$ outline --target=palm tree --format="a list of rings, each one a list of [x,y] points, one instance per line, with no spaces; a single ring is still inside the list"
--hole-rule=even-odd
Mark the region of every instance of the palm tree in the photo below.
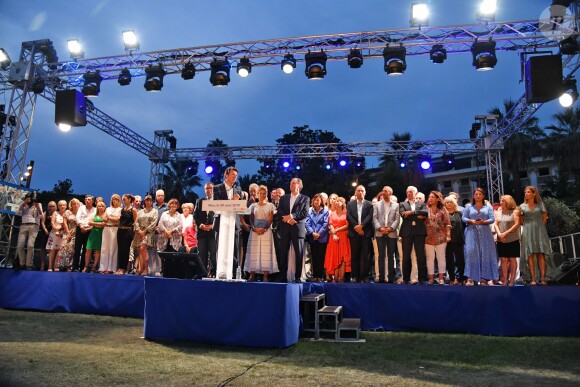
[[[554,114],[552,118],[556,121],[556,125],[550,125],[545,128],[551,131],[549,138],[549,149],[550,153],[557,162],[560,171],[566,173],[576,176],[580,169],[580,157],[578,157],[578,151],[580,148],[580,108],[565,108],[562,112]]]
[[[512,193],[517,202],[523,200],[523,189],[520,177],[520,172],[526,170],[526,166],[530,163],[532,157],[538,155],[542,149],[537,141],[545,138],[545,134],[538,124],[539,120],[537,117],[532,117],[521,125],[518,132],[514,133],[504,144],[504,148],[501,154],[502,164],[503,168],[511,174],[513,184]],[[506,99],[503,103],[504,112],[498,107],[491,108],[488,113],[498,115],[500,120],[505,117],[508,119],[512,118],[512,109],[516,103],[511,99]]]
[[[211,154],[217,156],[207,160],[212,163],[214,167],[214,171],[212,174],[210,179],[212,183],[217,184],[222,182],[226,166],[222,163],[220,155],[223,153],[221,150],[210,151]],[[208,142],[207,147],[210,148],[223,148],[229,146],[219,138],[215,138],[215,139]],[[226,163],[231,162],[231,158],[227,158]]]
[[[198,161],[180,160],[170,160],[169,165],[165,165],[165,173],[163,176],[163,185],[165,192],[166,198],[176,198],[182,203],[186,201],[193,201],[198,197],[193,191],[193,187],[201,186],[201,178],[197,175],[198,169]]]

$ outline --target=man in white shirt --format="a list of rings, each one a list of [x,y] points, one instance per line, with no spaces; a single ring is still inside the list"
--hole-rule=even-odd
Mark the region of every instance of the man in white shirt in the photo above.
[[[84,257],[89,234],[91,228],[88,223],[89,221],[93,219],[96,212],[96,207],[94,207],[94,197],[91,195],[85,195],[85,205],[83,205],[78,209],[76,217],[77,225],[75,233],[75,249],[72,267],[72,271],[82,271],[84,268],[85,261]]]

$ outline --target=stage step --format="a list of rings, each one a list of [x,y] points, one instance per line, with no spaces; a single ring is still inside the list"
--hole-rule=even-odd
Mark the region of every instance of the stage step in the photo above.
[[[360,330],[361,320],[358,318],[345,318],[339,323],[338,328],[337,337],[336,341],[360,341]]]
[[[303,330],[306,332],[314,332],[314,338],[318,340],[320,336],[319,325],[319,310],[325,307],[325,294],[315,294],[313,293],[305,295],[300,298],[301,310],[303,321]]]
[[[338,340],[338,326],[342,318],[342,306],[332,306],[326,305],[318,311],[319,323],[319,332],[335,332],[335,340]]]

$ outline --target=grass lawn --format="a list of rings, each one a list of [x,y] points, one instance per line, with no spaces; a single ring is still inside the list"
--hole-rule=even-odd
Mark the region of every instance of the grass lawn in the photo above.
[[[553,386],[580,385],[580,338],[528,337],[513,338],[454,334],[363,332],[366,343],[340,343],[301,341],[296,345],[286,349],[258,349],[173,341],[151,341],[142,339],[143,320],[102,316],[0,310],[0,385],[22,386],[119,385],[174,386],[196,385],[269,386],[295,386],[318,385],[326,386],[431,385],[475,385],[480,386],[519,385],[523,386],[540,385]]]

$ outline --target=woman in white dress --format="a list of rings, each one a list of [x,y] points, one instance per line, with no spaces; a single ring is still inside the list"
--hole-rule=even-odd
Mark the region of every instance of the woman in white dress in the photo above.
[[[266,186],[260,185],[258,191],[259,202],[251,205],[249,209],[250,213],[250,220],[251,232],[249,236],[246,258],[244,269],[250,273],[249,281],[255,281],[255,273],[259,273],[263,274],[263,282],[268,282],[268,274],[279,272],[277,264],[272,231],[271,226],[275,209],[274,204],[267,202],[268,191]]]
[[[105,224],[102,236],[101,253],[99,272],[105,274],[112,274],[117,270],[118,258],[118,248],[117,237],[118,225],[121,214],[122,207],[121,202],[121,197],[117,194],[113,194],[111,198],[110,205],[106,210],[103,220]]]

